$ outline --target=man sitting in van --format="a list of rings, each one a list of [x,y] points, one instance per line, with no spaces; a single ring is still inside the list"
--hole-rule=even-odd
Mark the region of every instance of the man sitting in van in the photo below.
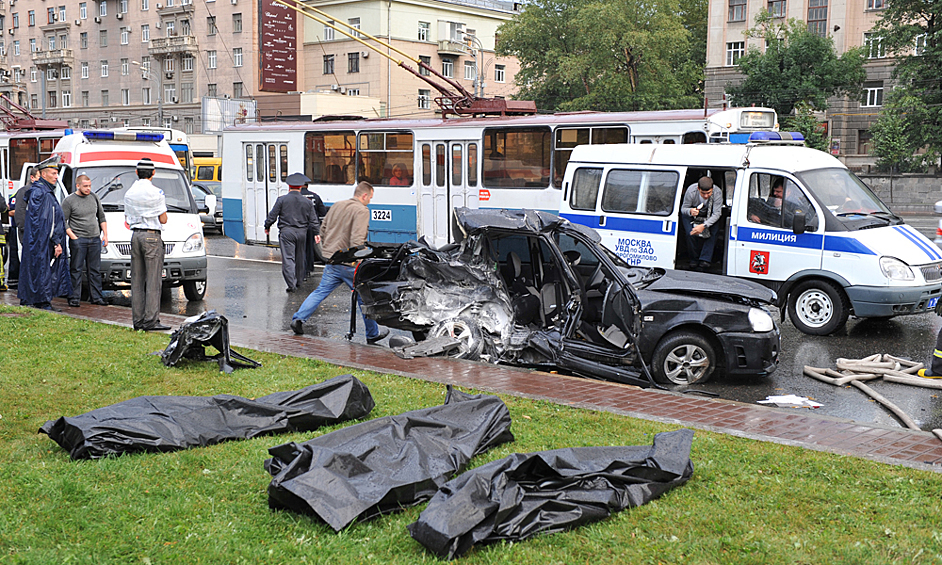
[[[764,201],[758,199],[750,198],[749,207],[749,217],[750,221],[767,225],[781,226],[784,189],[784,180],[780,177],[775,177],[773,181],[769,197]]]
[[[683,228],[686,235],[690,269],[708,270],[711,266],[716,237],[714,231],[714,227],[721,218],[723,203],[720,191],[715,191],[711,177],[703,176],[696,184],[689,186],[684,195],[680,217]]]

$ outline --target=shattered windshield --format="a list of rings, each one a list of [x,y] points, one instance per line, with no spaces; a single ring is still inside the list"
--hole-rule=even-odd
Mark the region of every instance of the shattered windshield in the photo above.
[[[874,216],[886,219],[898,219],[885,204],[873,193],[871,189],[852,173],[848,170],[843,168],[830,168],[806,171],[798,175],[806,187],[811,190],[821,203],[837,217],[842,220],[859,218],[869,216]]]
[[[93,192],[98,195],[104,208],[109,211],[122,211],[124,207],[124,197],[126,192],[138,178],[135,167],[111,166],[109,167],[85,167],[76,169],[74,179],[81,175],[87,175],[91,180],[91,187]],[[184,212],[189,213],[193,211],[193,203],[185,176],[182,171],[158,168],[152,179],[153,184],[164,191],[168,211]]]

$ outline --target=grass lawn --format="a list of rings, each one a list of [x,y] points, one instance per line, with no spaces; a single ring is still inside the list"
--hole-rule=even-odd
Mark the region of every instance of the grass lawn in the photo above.
[[[268,509],[266,489],[270,478],[263,468],[268,448],[289,441],[302,441],[337,428],[310,433],[268,437],[167,454],[134,455],[94,461],[72,462],[65,451],[37,430],[46,420],[79,414],[140,395],[209,395],[228,393],[251,397],[298,388],[352,371],[321,362],[241,350],[264,367],[225,375],[212,363],[186,363],[167,369],[153,353],[166,346],[170,338],[33,310],[0,306],[3,343],[0,355],[0,563],[175,563],[364,563],[400,564],[437,562],[405,530],[425,505],[351,526],[339,534],[312,517]],[[502,544],[472,549],[461,563],[563,564],[708,563],[713,564],[942,563],[942,474],[698,431],[693,444],[694,475],[688,483],[648,505],[620,513],[609,520],[566,533],[545,536],[518,544]],[[475,466],[513,453],[577,446],[650,444],[654,434],[677,427],[507,396],[503,398],[511,412],[516,440],[473,460]],[[445,387],[390,375],[353,371],[370,388],[377,405],[370,417],[391,415],[442,403]]]

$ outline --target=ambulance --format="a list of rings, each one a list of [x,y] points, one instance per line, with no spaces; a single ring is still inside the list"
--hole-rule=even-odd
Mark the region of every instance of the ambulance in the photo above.
[[[932,311],[942,292],[942,254],[935,244],[892,212],[868,187],[832,155],[803,146],[801,135],[784,132],[757,132],[738,143],[685,145],[638,144],[578,146],[571,155],[562,186],[560,215],[575,223],[596,229],[602,237],[602,243],[631,264],[674,269],[694,269],[754,280],[776,291],[783,318],[786,310],[795,327],[808,334],[825,335],[841,330],[850,315],[860,318],[888,318]],[[680,214],[684,192],[704,176],[710,177],[724,199],[723,213],[713,230],[714,248],[708,268],[689,254]]]
[[[108,226],[108,246],[102,250],[101,270],[104,289],[129,288],[131,279],[131,232],[124,218],[124,194],[137,179],[136,164],[146,156],[154,162],[156,169],[152,182],[165,193],[169,221],[163,226],[162,238],[165,245],[163,283],[165,288],[182,286],[187,299],[193,301],[202,300],[206,292],[207,270],[206,252],[201,223],[196,204],[190,192],[188,176],[163,134],[106,130],[74,132],[66,129],[64,136],[57,142],[53,154],[60,157],[59,199],[73,192],[75,179],[82,174],[90,177],[92,190],[102,202]]]

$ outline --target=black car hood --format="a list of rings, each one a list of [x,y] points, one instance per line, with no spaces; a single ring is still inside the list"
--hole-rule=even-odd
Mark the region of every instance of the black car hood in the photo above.
[[[667,270],[664,275],[644,288],[644,290],[702,296],[718,299],[735,300],[729,297],[738,297],[747,300],[770,304],[777,302],[777,296],[774,291],[754,282],[737,278],[691,271]]]

